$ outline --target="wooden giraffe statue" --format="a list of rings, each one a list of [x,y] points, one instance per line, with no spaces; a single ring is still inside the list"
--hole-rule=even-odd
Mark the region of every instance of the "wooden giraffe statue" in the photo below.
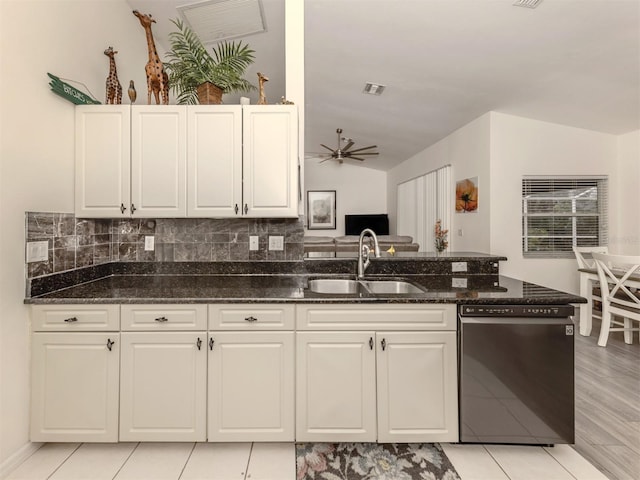
[[[267,104],[266,97],[264,90],[264,83],[268,81],[269,80],[266,76],[259,72],[257,73],[259,84],[259,101],[256,103],[259,105],[265,105]]]
[[[148,48],[149,60],[145,67],[147,79],[148,95],[148,104],[151,104],[151,93],[153,92],[156,104],[160,104],[160,95],[162,99],[162,104],[168,104],[169,100],[169,86],[168,75],[164,70],[162,61],[161,61],[156,49],[151,29],[151,24],[156,22],[151,15],[142,14],[136,10],[132,12],[139,20],[145,30]]]
[[[113,50],[111,46],[104,51],[105,55],[109,57],[110,63],[110,67],[109,74],[106,80],[106,104],[121,104],[122,98],[122,87],[118,79],[114,55],[119,52]]]

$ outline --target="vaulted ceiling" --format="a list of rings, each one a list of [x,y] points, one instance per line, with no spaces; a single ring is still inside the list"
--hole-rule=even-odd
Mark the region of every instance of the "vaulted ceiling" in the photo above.
[[[336,127],[357,143],[353,148],[376,144],[381,155],[363,162],[368,167],[386,171],[486,112],[495,111],[618,135],[640,129],[640,0],[544,0],[534,9],[513,6],[514,0],[305,0],[305,69],[306,149],[310,154],[323,152],[320,143],[332,146],[336,143]],[[274,104],[284,90],[283,0],[262,0],[268,31],[245,38],[256,51],[255,71],[269,71],[268,91]],[[158,19],[178,17],[174,5],[189,2],[177,0],[126,0],[133,7],[151,13]],[[362,93],[366,81],[387,86],[380,97]],[[159,22],[156,32],[161,43],[173,24]],[[247,76],[253,81],[254,71]]]

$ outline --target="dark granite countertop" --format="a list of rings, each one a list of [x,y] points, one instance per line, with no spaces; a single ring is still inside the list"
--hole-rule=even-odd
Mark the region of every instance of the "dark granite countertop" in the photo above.
[[[297,273],[293,274],[254,274],[250,275],[228,274],[115,274],[26,299],[24,303],[33,304],[141,303],[253,303],[257,302],[282,303],[451,303],[502,304],[552,304],[583,303],[587,301],[581,297],[499,275],[402,275],[402,278],[419,285],[425,289],[425,293],[405,295],[360,293],[356,294],[322,294],[310,292],[307,288],[308,280],[319,277],[344,278],[344,274],[319,274]],[[454,278],[467,280],[467,288],[454,288],[451,283]]]

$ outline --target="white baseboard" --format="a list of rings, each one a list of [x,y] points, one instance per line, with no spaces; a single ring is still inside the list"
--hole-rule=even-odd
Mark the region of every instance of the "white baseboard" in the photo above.
[[[44,443],[35,443],[29,442],[7,459],[0,465],[0,480],[4,479],[6,477],[21,464],[41,447]]]

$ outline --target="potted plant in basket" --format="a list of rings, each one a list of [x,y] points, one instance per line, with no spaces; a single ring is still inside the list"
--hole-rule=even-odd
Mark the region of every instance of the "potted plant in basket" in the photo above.
[[[220,104],[223,93],[256,90],[255,86],[243,78],[246,68],[253,63],[255,51],[240,42],[220,42],[213,50],[213,56],[208,52],[194,32],[179,19],[171,20],[179,30],[169,34],[171,50],[167,55],[170,61],[164,63],[169,75],[169,85],[176,92],[178,104]]]

